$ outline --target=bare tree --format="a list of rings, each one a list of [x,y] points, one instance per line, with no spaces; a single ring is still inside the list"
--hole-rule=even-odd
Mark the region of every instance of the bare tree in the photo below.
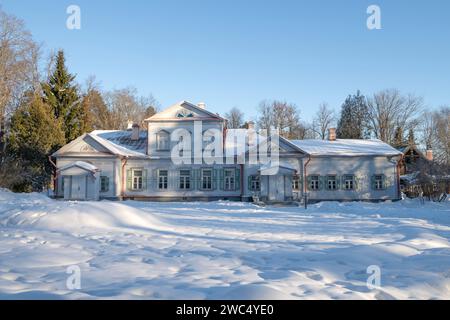
[[[115,90],[111,92],[107,92],[104,96],[105,101],[110,113],[109,127],[116,129],[126,129],[128,121],[132,121],[138,123],[143,127],[145,118],[149,117],[155,113],[158,109],[159,105],[156,99],[151,95],[144,97],[138,96],[136,89],[130,87],[125,89]]]
[[[313,130],[320,139],[325,140],[327,135],[328,129],[334,126],[336,119],[334,110],[332,110],[329,108],[327,103],[321,103],[313,121],[313,125],[312,126]]]
[[[400,94],[399,90],[393,89],[388,90],[384,90],[374,94],[373,97],[368,99],[368,113],[371,130],[375,137],[390,144],[394,143],[395,137],[395,132],[397,128],[402,128],[403,132],[407,132],[411,129],[415,129],[418,125],[418,117],[423,108],[423,99],[410,94],[405,96]]]
[[[230,110],[230,111],[225,114],[225,118],[227,119],[228,123],[228,128],[233,129],[239,128],[243,125],[244,121],[244,114],[238,108],[234,107]]]
[[[273,101],[264,100],[260,103],[259,107],[260,115],[257,121],[258,127],[262,129],[278,128],[281,136],[289,139],[294,138],[298,129],[300,125],[300,121],[299,112],[297,108],[294,104],[275,100]]]
[[[436,160],[440,163],[450,167],[450,107],[442,107],[434,113],[434,122],[435,126],[434,135],[434,146]]]
[[[11,114],[20,103],[25,91],[38,89],[39,83],[38,61],[39,57],[39,46],[34,42],[30,33],[25,27],[23,21],[13,16],[7,14],[0,9],[0,110],[0,148],[0,154],[5,148],[4,138],[6,134],[8,120]]]

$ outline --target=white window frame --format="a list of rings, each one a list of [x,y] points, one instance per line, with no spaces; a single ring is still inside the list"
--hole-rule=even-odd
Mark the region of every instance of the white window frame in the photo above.
[[[160,151],[166,151],[170,150],[170,134],[166,131],[163,130],[157,133],[157,150]]]
[[[384,189],[383,182],[384,179],[382,174],[375,174],[374,177],[374,184],[375,190],[382,190]],[[377,179],[378,178],[380,179]]]
[[[292,180],[292,190],[295,191],[299,191],[300,189],[300,176],[298,175],[293,175]]]
[[[344,175],[344,190],[349,191],[355,190],[355,179],[354,175]],[[350,186],[352,187],[349,187]]]
[[[169,171],[165,169],[160,169],[162,170],[158,170],[158,190],[166,190],[168,189]],[[160,174],[164,171],[165,175]]]
[[[320,176],[318,175],[310,175],[310,181],[309,186],[310,190],[315,191],[319,191],[320,187]],[[313,178],[317,178],[318,179],[313,179]]]
[[[137,190],[143,190],[143,180],[144,170],[142,169],[132,169],[132,190],[136,191]],[[140,175],[135,174],[140,171]]]
[[[336,191],[338,189],[338,185],[337,176],[335,175],[328,175],[326,176],[327,184],[327,190],[330,191]]]
[[[190,190],[191,188],[192,181],[191,176],[191,171],[188,169],[181,169],[179,172],[179,189],[182,190]],[[185,174],[185,172],[188,172],[188,174]]]
[[[261,187],[261,180],[259,175],[251,175],[250,178],[250,190],[256,192],[260,191]]]
[[[235,178],[236,172],[234,168],[225,168],[224,171],[224,190],[227,191],[234,191],[236,187],[236,176]],[[227,173],[231,173],[231,175],[227,177]]]
[[[212,190],[213,188],[213,180],[212,182],[213,176],[213,170],[211,169],[201,169],[201,189],[204,190]],[[205,172],[210,172],[210,175],[205,175]],[[205,178],[206,180],[206,184],[205,183]],[[209,184],[208,182],[209,179]],[[205,184],[206,186],[205,188]]]

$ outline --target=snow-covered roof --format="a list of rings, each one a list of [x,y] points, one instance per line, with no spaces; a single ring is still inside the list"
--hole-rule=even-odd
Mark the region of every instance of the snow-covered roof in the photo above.
[[[309,139],[307,140],[291,140],[290,142],[292,143],[307,154],[319,156],[323,155],[354,156],[391,156],[400,155],[401,152],[380,140],[376,139],[365,140],[361,139],[338,139],[334,141],[326,140],[315,140]]]
[[[95,166],[89,163],[82,161],[78,161],[71,163],[59,168],[59,171],[64,171],[75,166],[81,168],[85,170],[94,172],[98,170],[99,169]]]
[[[144,130],[140,131],[138,140],[132,140],[131,137],[132,131],[128,130],[96,130],[88,134],[95,140],[113,153],[118,155],[139,157],[146,156],[147,138],[147,131]]]

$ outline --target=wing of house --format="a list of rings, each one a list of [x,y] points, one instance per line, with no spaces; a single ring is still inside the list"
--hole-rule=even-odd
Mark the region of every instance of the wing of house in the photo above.
[[[279,137],[277,159],[260,152],[269,148],[272,140],[255,132],[253,127],[246,129],[227,129],[225,119],[207,109],[204,104],[195,105],[186,101],[182,101],[145,120],[147,127],[142,129],[135,125],[131,130],[98,130],[82,135],[53,154],[56,159],[57,174],[55,182],[56,196],[76,200],[117,199],[136,199],[166,201],[177,200],[211,200],[224,199],[248,201],[254,199],[270,202],[283,202],[301,199],[306,196],[310,201],[331,200],[379,200],[399,198],[398,165],[402,153],[377,140],[300,140],[290,141]],[[220,146],[213,151],[209,150],[211,145]],[[257,159],[253,158],[257,149]]]

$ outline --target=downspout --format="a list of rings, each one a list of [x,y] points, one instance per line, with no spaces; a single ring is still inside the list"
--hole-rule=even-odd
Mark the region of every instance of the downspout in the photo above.
[[[304,191],[303,195],[304,199],[304,206],[306,210],[307,208],[307,172],[307,166],[311,160],[311,155],[308,155],[308,159],[304,165],[304,170],[303,175],[304,173],[303,183],[303,187]]]
[[[401,196],[400,179],[400,170],[401,164],[404,159],[404,155],[402,154],[397,162],[397,187],[398,199],[401,200]]]
[[[53,161],[51,156],[48,156],[48,159],[49,161],[52,165],[54,169],[53,185],[54,191],[54,197],[58,192],[57,175],[58,175],[57,166]]]
[[[242,202],[242,198],[244,194],[244,174],[243,169],[244,171],[244,165],[242,164],[240,164],[241,169],[240,170],[240,187],[241,193],[240,191],[241,195],[240,193],[241,200]]]
[[[125,183],[125,167],[128,161],[128,157],[125,157],[125,161],[123,158],[122,161],[122,179],[121,196],[122,201],[124,197]]]

